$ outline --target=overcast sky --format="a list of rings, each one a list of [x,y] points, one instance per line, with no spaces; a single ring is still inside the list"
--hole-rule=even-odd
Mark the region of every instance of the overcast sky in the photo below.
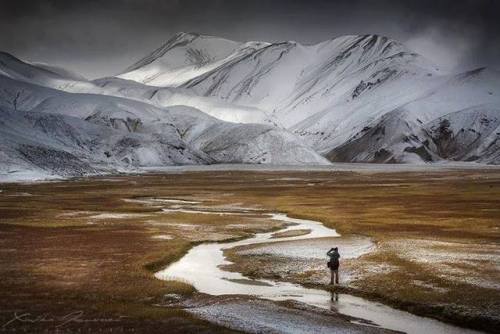
[[[183,31],[214,35],[242,41],[253,40],[275,41],[292,40],[307,44],[314,43],[346,34],[376,34],[385,35],[400,41],[444,67],[460,70],[481,66],[500,67],[500,0],[331,0],[251,0],[247,1],[235,0],[60,0],[0,0],[0,50],[9,52],[22,59],[59,65],[80,73],[89,78],[94,78],[117,73],[162,44],[177,32]]]

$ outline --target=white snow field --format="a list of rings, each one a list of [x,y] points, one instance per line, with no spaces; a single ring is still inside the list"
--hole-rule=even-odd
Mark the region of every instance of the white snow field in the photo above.
[[[466,161],[490,164],[500,164],[500,72],[485,68],[457,74],[446,72],[396,41],[377,35],[344,36],[313,45],[304,45],[294,42],[236,42],[221,38],[190,33],[178,33],[159,48],[116,76],[89,81],[79,75],[51,65],[24,62],[9,54],[0,52],[0,180],[63,177],[168,166],[231,163],[286,165],[326,165],[332,162],[424,163],[448,161]]]

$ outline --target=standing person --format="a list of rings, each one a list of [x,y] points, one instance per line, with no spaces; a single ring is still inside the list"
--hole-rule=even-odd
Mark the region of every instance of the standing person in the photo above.
[[[329,256],[329,261],[326,265],[330,268],[331,274],[331,279],[330,283],[331,285],[335,284],[339,284],[339,275],[338,271],[339,267],[339,263],[340,255],[336,246],[335,248],[331,248],[327,253],[327,256]]]

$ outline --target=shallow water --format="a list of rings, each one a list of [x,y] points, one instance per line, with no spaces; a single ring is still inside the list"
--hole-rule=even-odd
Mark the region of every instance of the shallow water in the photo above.
[[[269,214],[270,219],[284,222],[290,225],[278,232],[289,231],[299,229],[311,229],[310,233],[306,235],[273,239],[272,235],[277,232],[259,233],[253,237],[235,242],[202,244],[193,248],[182,258],[165,269],[156,273],[156,277],[163,280],[180,280],[190,283],[200,292],[212,295],[225,295],[232,294],[249,295],[274,301],[293,300],[326,309],[334,309],[343,314],[366,320],[385,328],[411,333],[441,334],[452,333],[479,333],[473,331],[449,325],[430,318],[421,317],[361,298],[345,294],[333,294],[325,290],[306,288],[296,284],[268,280],[256,280],[250,279],[237,272],[231,272],[221,269],[222,265],[230,264],[223,255],[223,251],[233,247],[263,243],[288,241],[340,236],[335,230],[330,229],[315,221],[291,218],[283,214]]]

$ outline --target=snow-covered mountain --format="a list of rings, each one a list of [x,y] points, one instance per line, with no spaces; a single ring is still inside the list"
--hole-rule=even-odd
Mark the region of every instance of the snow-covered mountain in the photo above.
[[[248,124],[224,122],[191,107],[177,106],[162,108],[136,100],[106,94],[93,84],[69,85],[65,83],[60,86],[72,90],[76,88],[91,90],[95,93],[73,93],[48,87],[75,78],[58,78],[55,82],[52,72],[46,73],[44,68],[38,68],[31,64],[24,63],[9,56],[9,60],[17,65],[9,67],[9,75],[0,75],[0,174],[25,177],[58,175],[63,176],[82,175],[114,171],[132,171],[139,167],[156,167],[168,165],[228,163],[261,163],[286,165],[305,164],[328,164],[327,160],[302,143],[293,135],[285,130],[263,124]],[[37,78],[36,84],[28,82],[30,77]],[[22,68],[22,76],[15,71]]]
[[[350,162],[419,163],[446,160],[472,161],[500,164],[500,73],[490,69],[479,69],[464,73],[446,73],[426,59],[393,40],[378,35],[344,36],[313,45],[302,45],[296,42],[236,42],[221,38],[188,33],[180,33],[117,76],[89,81],[78,75],[51,65],[24,62],[7,53],[0,53],[0,174],[29,172],[45,175],[76,175],[115,171],[130,171],[142,166],[150,167],[181,164],[240,163],[297,164],[326,164],[329,160]]]
[[[257,114],[251,121],[268,122],[290,130],[320,153],[335,161],[394,162],[414,162],[435,161],[443,159],[480,161],[490,163],[500,163],[496,156],[485,152],[495,151],[498,129],[492,129],[497,123],[500,100],[500,74],[493,70],[483,69],[457,74],[444,72],[425,58],[393,40],[378,35],[345,36],[313,45],[304,45],[294,42],[268,43],[251,42],[238,44],[214,37],[183,33],[177,35],[161,48],[139,62],[132,71],[119,76],[143,83],[149,83],[140,73],[148,72],[148,77],[159,78],[174,72],[188,73],[175,82],[160,80],[154,82],[158,91],[170,90],[182,95],[178,102],[189,95],[212,104],[216,101],[241,108],[249,108]],[[455,142],[455,154],[444,154],[440,136],[436,137],[431,129],[437,121],[445,119],[452,124],[473,125],[480,117],[490,124],[486,133],[480,127],[473,144],[462,135],[470,128],[451,126],[448,140]],[[222,119],[238,113],[220,109],[214,116]],[[203,54],[204,61],[192,61],[189,54]],[[216,52],[209,46],[222,44],[222,51]],[[462,119],[464,114],[473,119],[457,122],[455,117]],[[168,98],[155,102],[165,106],[169,104]],[[248,117],[239,117],[243,122]]]

